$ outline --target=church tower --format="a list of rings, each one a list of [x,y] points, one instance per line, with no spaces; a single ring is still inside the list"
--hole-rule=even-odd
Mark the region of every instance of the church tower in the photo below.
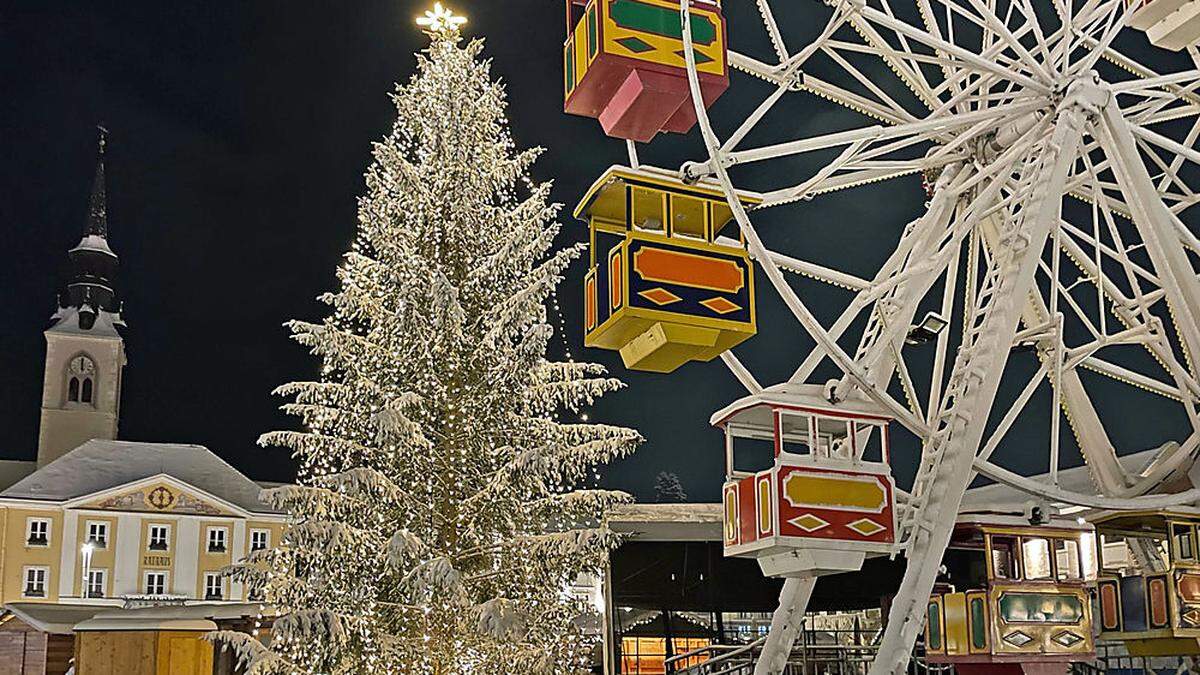
[[[51,325],[44,333],[47,342],[37,464],[40,468],[91,439],[116,439],[118,426],[122,373],[126,360],[123,340],[119,330],[124,328],[115,286],[118,258],[109,246],[106,198],[105,165],[106,130],[100,126],[98,157],[84,232],[77,246],[68,251],[72,276],[60,297]]]

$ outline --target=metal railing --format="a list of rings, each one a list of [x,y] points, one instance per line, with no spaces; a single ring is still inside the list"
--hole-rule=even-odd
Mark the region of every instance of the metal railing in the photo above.
[[[866,675],[877,653],[879,633],[870,634],[859,631],[836,631],[806,630],[800,634],[783,670],[783,675]],[[710,645],[668,658],[664,662],[666,672],[681,675],[752,675],[766,637],[744,645]],[[923,646],[917,646],[908,668],[908,675],[951,675],[954,667],[947,665],[929,664],[925,661]]]

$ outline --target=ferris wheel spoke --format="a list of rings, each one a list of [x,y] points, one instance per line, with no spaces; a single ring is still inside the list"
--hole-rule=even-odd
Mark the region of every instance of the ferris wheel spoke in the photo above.
[[[918,117],[910,113],[884,91],[870,78],[865,75],[852,65],[835,50],[828,45],[823,45],[820,50],[847,73],[856,81],[865,88],[887,107],[895,111],[906,121],[915,121]]]
[[[734,352],[728,350],[721,353],[721,358],[727,367],[734,376],[747,390],[751,394],[757,394],[762,392],[763,388],[762,386],[753,375],[733,353]]]
[[[986,442],[981,447],[977,455],[977,460],[988,461],[997,449],[1004,438],[1040,385],[1049,373],[1046,364],[1043,362],[1029,380],[1020,393],[1009,407]]]
[[[917,0],[917,6],[926,30],[932,34],[936,39],[945,40],[933,9],[929,0]],[[948,65],[944,59],[937,59],[937,64],[941,71],[943,78],[943,85],[954,95],[962,90],[961,79],[957,77],[959,73]],[[965,111],[960,108],[955,108],[960,112]],[[933,94],[937,95],[936,88]]]
[[[918,64],[907,61],[904,56],[890,45],[871,23],[863,20],[861,12],[868,8],[864,6],[852,10],[847,20],[864,41],[876,50],[879,57],[888,64],[905,85],[929,108],[936,107],[937,99],[925,77],[921,72]]]
[[[1179,175],[1179,169],[1167,164],[1149,144],[1141,139],[1136,139],[1137,146],[1144,156],[1148,157],[1162,173],[1159,184],[1155,187],[1161,197],[1178,202],[1189,202],[1195,198],[1195,193],[1184,181]],[[1172,185],[1181,191],[1174,194],[1167,189]]]
[[[1101,339],[1105,336],[1093,322],[1090,316],[1078,304],[1063,284],[1058,276],[1045,261],[1039,261],[1039,269],[1050,283],[1052,296],[1056,295],[1066,301],[1076,317],[1094,338]],[[1048,310],[1047,315],[1053,317],[1053,312]]]
[[[991,109],[950,117],[928,119],[886,127],[875,125],[864,128],[821,135],[804,139],[726,153],[722,161],[727,165],[755,162],[839,147],[862,140],[873,142],[907,138],[914,143],[930,140],[937,134],[972,125],[982,120],[995,119],[999,111]],[[1007,105],[1003,111],[1014,117],[1022,113],[1035,111],[1040,105],[1035,102]],[[712,159],[689,165],[690,176],[697,177],[713,173]]]
[[[952,8],[956,8],[960,15],[984,30],[985,36],[993,36],[1009,50],[1016,54],[1023,71],[1030,73],[1044,82],[1050,82],[1054,79],[1051,74],[1026,48],[1006,24],[979,0],[969,0],[970,5],[978,12],[978,17],[965,11],[953,2],[948,3]],[[1009,3],[1010,10],[1015,7],[1015,3]]]
[[[1197,392],[1186,391],[1173,384],[1166,383],[1095,356],[1089,356],[1081,360],[1078,366],[1120,382],[1134,386],[1162,397],[1181,402],[1187,399],[1195,399]]]
[[[1024,17],[1027,25],[1029,25],[1034,36],[1038,51],[1042,56],[1044,62],[1050,64],[1056,63],[1051,52],[1050,44],[1041,26],[1040,21],[1034,9],[1029,0],[1020,0],[1020,3],[1013,2],[1011,5],[1017,7]]]
[[[962,47],[947,40],[936,38],[923,30],[887,15],[869,6],[864,6],[857,9],[857,15],[875,24],[883,26],[899,34],[904,35],[925,46],[942,52],[955,58],[964,67],[969,67],[980,72],[991,73],[1015,82],[1033,91],[1043,94],[1050,94],[1050,86],[1046,83],[1040,82],[1025,74],[1004,67],[992,60],[990,61]]]
[[[1101,13],[1101,17],[1093,26],[1105,25],[1099,38],[1095,38],[1097,46],[1091,49],[1082,60],[1063,70],[1069,76],[1086,73],[1092,69],[1125,25],[1128,18],[1137,6],[1134,2],[1127,3],[1122,0],[1112,0],[1107,14]],[[1084,27],[1082,34],[1091,35],[1094,31]]]
[[[745,207],[737,195],[724,166],[712,161],[718,157],[721,145],[709,121],[703,105],[703,98],[696,66],[696,56],[691,27],[689,0],[680,0],[680,11],[682,22],[682,35],[689,88],[696,111],[700,131],[709,155],[714,177],[725,192],[730,209],[746,241],[747,249],[761,260],[769,259],[769,253],[749,221]],[[868,397],[894,414],[897,420],[919,435],[925,433],[924,421],[914,416],[886,392],[869,386],[859,368],[823,328],[820,323],[785,280],[780,269],[773,265],[762,265],[763,271],[788,308],[817,344],[842,371],[852,375],[862,386]]]
[[[858,277],[831,268],[766,249],[767,257],[766,261],[753,258],[761,264],[772,264],[783,269],[836,286],[851,290],[863,290],[870,286],[869,282]],[[739,244],[738,240],[727,237],[718,237],[716,243],[732,247]]]
[[[800,88],[819,97],[829,100],[855,112],[889,124],[900,124],[910,121],[910,115],[904,110],[899,111],[889,108],[870,99],[823,80],[809,73],[805,73]]]
[[[1083,254],[1083,250],[1076,242],[1086,243],[1094,249],[1098,248],[1103,255],[1125,267],[1127,273],[1134,275],[1155,286],[1160,286],[1160,281],[1153,273],[1132,261],[1126,251],[1117,251],[1108,245],[1098,241],[1093,234],[1085,232],[1068,221],[1063,221],[1060,226],[1068,237],[1066,241],[1062,242],[1064,250],[1073,256]],[[1117,291],[1110,294],[1115,301],[1128,303],[1133,300]],[[1100,274],[1100,266],[1089,266],[1087,273],[1090,278]]]

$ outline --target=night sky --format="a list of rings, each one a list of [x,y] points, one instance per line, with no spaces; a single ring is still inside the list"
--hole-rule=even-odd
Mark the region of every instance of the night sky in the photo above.
[[[286,480],[292,475],[286,451],[259,449],[254,442],[263,431],[294,426],[269,393],[276,385],[315,374],[314,360],[288,339],[281,323],[290,318],[319,319],[323,309],[313,298],[334,283],[333,269],[350,242],[370,144],[389,130],[394,115],[387,95],[395,81],[407,79],[425,39],[412,22],[427,0],[356,0],[352,2],[195,2],[7,0],[0,4],[0,235],[4,260],[0,270],[4,317],[0,324],[0,458],[35,458],[45,327],[65,274],[66,251],[79,240],[94,164],[96,123],[107,125],[110,241],[121,260],[128,354],[120,433],[127,440],[202,443],[255,479]],[[470,16],[467,35],[485,35],[495,74],[507,83],[513,132],[519,145],[547,147],[534,178],[555,180],[555,199],[570,208],[607,165],[626,162],[624,143],[604,137],[596,121],[561,114],[562,3],[557,0],[459,0],[450,6]],[[649,497],[656,472],[675,471],[693,499],[716,499],[722,468],[719,435],[706,424],[711,413],[744,393],[720,362],[689,365],[668,376],[624,372],[616,354],[582,349],[579,261],[561,292],[566,337],[575,355],[604,362],[630,385],[590,410],[593,419],[638,427],[648,440],[637,455],[608,469],[604,482]],[[772,214],[759,223],[770,246],[861,275],[873,274],[907,221],[920,214],[924,198],[917,176],[827,197]],[[760,284],[760,335],[737,351],[764,383],[784,379],[813,346],[765,284]],[[858,126],[861,118],[813,98],[795,96],[766,120],[751,144]],[[735,76],[733,88],[713,109],[725,133],[767,93],[762,83]],[[726,2],[733,45],[765,58],[765,40],[752,3]],[[643,154],[643,162],[674,168],[701,150],[696,133],[657,139]],[[846,299],[844,293],[798,279],[796,286],[828,325]],[[783,23],[815,31],[828,10],[816,3],[787,3]],[[1014,445],[1046,442],[1036,420],[1013,434]],[[915,448],[897,449],[898,475],[911,474]],[[582,225],[566,221],[562,243],[584,240]],[[1122,35],[1132,51],[1144,51],[1144,37]],[[812,170],[823,157],[797,159],[796,170]],[[1013,369],[1028,376],[1034,357]],[[1137,410],[1138,402],[1120,401],[1122,411]],[[1134,449],[1151,445],[1128,436]]]

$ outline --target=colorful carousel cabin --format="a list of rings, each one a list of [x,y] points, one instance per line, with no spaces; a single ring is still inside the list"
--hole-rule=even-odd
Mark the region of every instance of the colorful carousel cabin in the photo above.
[[[756,334],[753,268],[739,236],[717,239],[733,215],[722,191],[705,182],[689,186],[661,169],[612,167],[591,187],[575,211],[575,216],[589,224],[590,266],[585,279],[585,346],[619,350],[626,368],[667,373],[692,360],[707,361]],[[761,201],[752,194],[738,195],[747,206]]]
[[[1070,518],[1052,517],[1044,524],[1032,525],[1028,516],[989,513],[961,514],[943,561],[944,571],[929,601],[925,637],[926,656],[930,664],[950,664],[963,675],[1035,673],[1041,675],[1066,673],[1071,663],[1094,660],[1095,652],[1090,600],[1085,586],[1094,568],[1091,526]]]
[[[1169,511],[1113,512],[1098,515],[1091,520],[1099,535],[1101,570],[1098,585],[1100,639],[1122,641],[1131,655],[1144,657],[1200,655],[1200,556],[1197,551],[1197,527],[1200,523],[1200,509],[1177,509]]]
[[[1200,0],[1127,0],[1127,4],[1136,5],[1135,9],[1128,21],[1129,26],[1146,32],[1150,42],[1156,46],[1170,50],[1179,51],[1200,42]]]
[[[773,577],[805,577],[859,570],[868,555],[885,555],[895,552],[895,486],[890,472],[888,426],[892,419],[874,405],[860,400],[831,403],[818,385],[778,385],[742,399],[714,415],[711,422],[726,432],[726,481],[723,489],[724,555],[755,558],[765,575]]]
[[[567,36],[564,48],[565,112],[598,119],[607,135],[644,143],[661,131],[684,133],[692,128],[697,120],[687,78],[679,1],[670,0],[566,0]],[[691,0],[691,30],[704,105],[709,106],[729,87],[726,28],[719,0]]]

